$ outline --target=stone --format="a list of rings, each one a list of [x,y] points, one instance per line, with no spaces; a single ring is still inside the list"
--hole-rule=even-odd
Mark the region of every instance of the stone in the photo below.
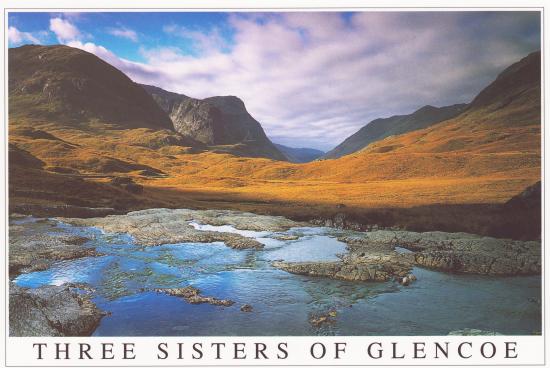
[[[207,303],[212,305],[229,307],[233,305],[235,301],[222,299],[213,298],[215,297],[204,296],[200,294],[200,290],[192,286],[189,286],[181,288],[154,289],[155,292],[183,298],[191,304],[200,304]]]
[[[44,286],[33,289],[22,288],[10,282],[9,291],[9,328],[10,336],[90,336],[99,324],[101,319],[105,314],[92,302],[88,296],[79,294],[66,285],[58,286]]]

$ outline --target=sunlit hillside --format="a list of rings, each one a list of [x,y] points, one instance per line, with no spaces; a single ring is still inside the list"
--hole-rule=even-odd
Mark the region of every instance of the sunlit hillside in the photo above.
[[[541,150],[540,141],[540,53],[534,53],[505,71],[459,116],[424,129],[397,136],[392,136],[371,144],[361,151],[336,159],[297,164],[260,158],[239,157],[219,152],[225,147],[204,147],[166,128],[149,123],[159,113],[155,109],[139,127],[117,120],[118,126],[101,121],[101,114],[81,113],[87,120],[86,126],[74,123],[75,116],[63,110],[46,113],[39,106],[27,111],[25,88],[15,94],[10,90],[10,98],[18,97],[10,105],[9,137],[10,147],[10,205],[35,203],[48,204],[66,204],[117,208],[122,211],[153,206],[178,207],[229,207],[292,215],[306,214],[315,218],[315,208],[324,211],[342,211],[342,207],[354,211],[383,208],[449,204],[502,204],[540,179]],[[130,177],[144,188],[143,192],[131,193],[111,184],[112,177]],[[33,86],[33,99],[39,104],[47,104],[49,100],[39,96],[44,87]],[[63,99],[61,79],[56,81],[55,104]],[[102,99],[96,99],[90,112],[97,112]],[[109,115],[113,120],[123,113],[117,110]],[[75,101],[84,110],[88,102]],[[47,76],[35,83],[48,83]],[[10,88],[16,83],[10,74]],[[28,160],[39,159],[31,166]]]

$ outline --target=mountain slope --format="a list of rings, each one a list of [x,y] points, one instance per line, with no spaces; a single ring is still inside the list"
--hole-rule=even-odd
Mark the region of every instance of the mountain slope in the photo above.
[[[94,55],[82,50],[65,46],[44,46],[29,45],[9,49],[9,100],[10,116],[15,118],[20,116],[52,120],[74,126],[96,121],[118,128],[144,128],[173,130],[173,125],[168,117],[141,87],[132,81],[123,73]]]
[[[541,146],[540,142],[541,126],[541,115],[540,52],[534,52],[505,70],[491,84],[481,91],[468,108],[458,116],[423,129],[396,136],[392,136],[373,143],[361,151],[338,159],[332,165],[330,161],[324,161],[315,166],[310,164],[301,175],[318,176],[330,172],[329,177],[350,180],[373,180],[423,177],[442,178],[477,178],[482,177],[493,180],[523,180],[524,187],[540,180]]]
[[[316,160],[325,154],[325,152],[316,149],[308,148],[296,148],[283,145],[279,144],[274,144],[288,159],[288,161],[296,163],[304,163]]]
[[[397,135],[424,128],[429,126],[454,117],[458,115],[465,110],[466,104],[458,104],[439,108],[427,105],[408,115],[400,115],[373,120],[358,131],[346,139],[323,157],[330,159],[344,156],[360,150],[372,143],[392,135]]]
[[[155,86],[141,85],[150,94],[164,111],[169,114],[175,128],[179,133],[192,138],[209,146],[218,146],[219,151],[254,157],[263,157],[278,160],[286,160],[285,156],[279,151],[267,137],[260,124],[248,113],[244,104],[239,98],[232,96],[220,96],[212,97],[201,100],[188,97],[184,95],[166,91]]]

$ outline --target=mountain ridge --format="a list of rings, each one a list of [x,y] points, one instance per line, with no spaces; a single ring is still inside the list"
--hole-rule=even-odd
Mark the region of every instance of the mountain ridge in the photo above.
[[[427,104],[410,114],[402,115],[396,115],[386,118],[378,118],[368,123],[322,157],[324,159],[332,159],[341,157],[362,150],[370,144],[392,135],[397,135],[424,128],[456,116],[464,111],[467,105],[465,104],[456,104],[448,106],[436,107]]]
[[[248,152],[251,157],[262,157],[286,161],[286,157],[274,146],[265,133],[260,123],[253,118],[248,112],[243,101],[235,96],[215,96],[202,99],[195,99],[182,94],[167,91],[159,87],[147,85],[141,85],[169,116],[173,123],[175,130],[184,135],[192,138],[209,146],[221,146],[221,150],[234,153]],[[231,145],[237,145],[237,149],[232,149]]]

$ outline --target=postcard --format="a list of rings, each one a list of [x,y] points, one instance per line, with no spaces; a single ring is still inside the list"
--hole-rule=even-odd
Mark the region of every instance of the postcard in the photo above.
[[[544,7],[534,2],[477,8],[443,4],[384,5],[361,2],[311,2],[289,3],[213,2],[176,5],[167,1],[120,4],[10,1],[4,5],[5,221],[4,366],[199,366],[546,365],[544,311],[543,141]]]

